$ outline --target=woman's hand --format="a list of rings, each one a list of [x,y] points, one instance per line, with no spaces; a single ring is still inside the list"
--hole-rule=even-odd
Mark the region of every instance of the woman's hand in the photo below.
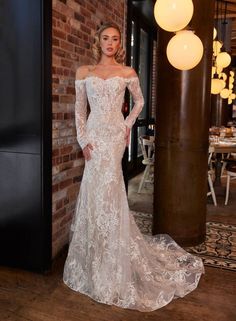
[[[93,150],[93,147],[90,143],[86,145],[82,151],[83,151],[83,154],[86,161],[89,161],[91,158],[91,150]]]
[[[130,128],[126,126],[125,141],[126,139],[126,146],[129,146],[130,140],[130,131],[131,129]]]

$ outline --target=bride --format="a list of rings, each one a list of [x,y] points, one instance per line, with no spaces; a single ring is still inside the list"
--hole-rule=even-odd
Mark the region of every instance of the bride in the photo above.
[[[94,50],[97,60],[97,64],[93,66],[81,66],[76,73],[75,87],[76,91],[75,116],[78,142],[82,149],[85,160],[85,167],[71,229],[72,237],[70,243],[68,255],[65,263],[63,279],[66,285],[75,291],[85,294],[99,302],[124,308],[135,309],[141,311],[151,311],[162,307],[175,298],[184,296],[195,289],[204,270],[201,259],[190,254],[177,245],[169,235],[143,236],[139,230],[129,209],[124,185],[121,162],[125,148],[129,143],[130,130],[141,110],[144,103],[138,77],[133,69],[122,64],[124,56],[121,47],[121,33],[117,25],[113,23],[106,23],[98,30],[95,39]],[[121,109],[126,88],[130,91],[134,101],[134,106],[128,117],[124,119]],[[90,112],[87,119],[87,98],[90,106]]]

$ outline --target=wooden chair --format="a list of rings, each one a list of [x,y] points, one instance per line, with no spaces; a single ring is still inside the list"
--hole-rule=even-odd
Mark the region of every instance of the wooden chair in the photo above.
[[[212,178],[214,174],[214,171],[211,165],[211,162],[212,156],[214,152],[214,147],[210,146],[209,148],[208,159],[208,182],[210,190],[207,194],[207,196],[209,196],[211,195],[214,205],[217,206],[217,203],[214,189],[213,185],[213,181]]]
[[[230,181],[236,179],[236,160],[235,162],[229,163],[226,167],[227,173],[226,171],[227,175],[226,190],[225,202],[225,206],[226,205],[228,204],[229,194],[230,185]]]
[[[231,162],[236,160],[236,154],[234,153],[227,153],[226,157],[225,158],[223,153],[222,156],[222,164],[221,177],[224,177],[228,175],[224,175],[224,172],[228,163],[232,163]]]
[[[139,185],[138,192],[140,194],[143,187],[145,183],[153,183],[154,181],[153,175],[154,159],[154,137],[150,136],[140,136],[138,140],[141,148],[143,158],[142,162],[145,166],[145,169],[141,180]]]

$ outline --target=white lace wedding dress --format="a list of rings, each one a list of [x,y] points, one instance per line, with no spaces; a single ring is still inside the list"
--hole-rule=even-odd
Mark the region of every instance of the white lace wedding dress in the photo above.
[[[89,142],[93,147],[90,160],[86,162],[74,217],[71,227],[72,237],[67,258],[64,269],[64,282],[72,289],[88,295],[96,301],[111,305],[143,311],[151,311],[159,308],[169,303],[173,298],[182,297],[196,288],[201,275],[204,271],[201,259],[186,252],[180,247],[167,235],[151,236],[147,237],[141,234],[129,209],[123,178],[121,162],[125,146],[125,138],[126,125],[131,128],[143,106],[143,100],[138,77],[126,78],[117,76],[105,80],[96,76],[89,76],[83,80],[75,80],[76,94],[75,112],[78,142],[82,148]],[[127,86],[133,97],[135,105],[128,117],[124,120],[121,110]],[[91,110],[87,121],[87,96]]]

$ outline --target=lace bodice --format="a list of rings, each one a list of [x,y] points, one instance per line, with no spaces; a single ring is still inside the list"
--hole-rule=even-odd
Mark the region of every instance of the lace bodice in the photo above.
[[[104,126],[114,123],[114,122],[123,120],[123,116],[121,111],[124,99],[125,89],[127,87],[132,95],[134,102],[134,107],[123,123],[128,127],[131,128],[142,109],[144,102],[140,86],[138,77],[125,78],[123,77],[117,76],[105,79],[95,76],[89,76],[84,79],[75,81],[76,95],[75,111],[77,135],[77,139],[82,149],[89,143],[87,132],[87,99],[88,99],[91,111],[89,117],[94,119],[99,117],[100,123],[104,123]]]

